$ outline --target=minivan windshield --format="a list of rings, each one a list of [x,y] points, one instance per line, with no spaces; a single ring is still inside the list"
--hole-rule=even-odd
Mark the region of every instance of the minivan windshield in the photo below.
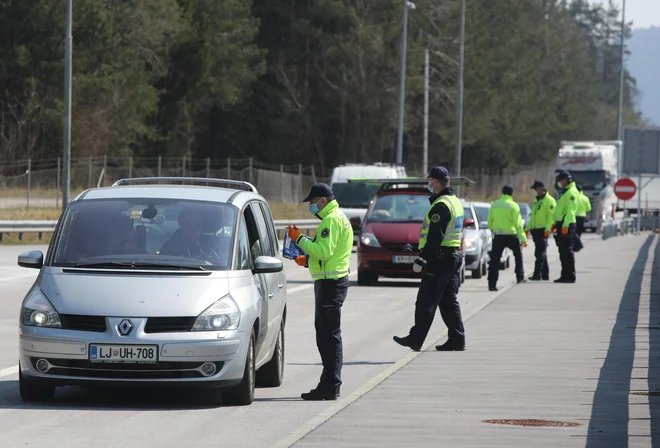
[[[368,208],[370,202],[373,196],[378,190],[381,184],[353,183],[354,182],[349,183],[334,183],[331,188],[340,207],[347,208],[360,208],[364,209]]]
[[[107,199],[75,201],[69,205],[55,240],[53,266],[80,267],[154,269],[191,269],[228,270],[230,266],[237,218],[237,209],[233,205],[209,202],[175,199]]]

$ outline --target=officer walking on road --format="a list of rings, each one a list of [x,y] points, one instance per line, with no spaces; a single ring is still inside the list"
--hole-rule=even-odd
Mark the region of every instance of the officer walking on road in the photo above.
[[[563,171],[556,176],[556,181],[563,190],[563,193],[558,201],[553,218],[555,222],[554,227],[556,245],[557,243],[562,268],[560,277],[554,283],[575,283],[576,279],[575,262],[573,247],[575,243],[576,221],[577,206],[579,193],[573,180],[569,172]]]
[[[419,289],[415,306],[414,325],[405,337],[394,336],[393,340],[399,344],[419,352],[427,336],[435,316],[436,308],[439,308],[441,316],[448,329],[448,339],[446,343],[436,346],[437,351],[465,351],[465,336],[460,307],[457,298],[460,282],[460,270],[463,260],[461,249],[461,240],[463,229],[464,211],[460,201],[456,198],[454,189],[450,187],[449,173],[445,168],[436,166],[430,170],[428,188],[432,195],[429,200],[431,204],[425,216],[420,235],[419,246],[420,254],[413,264],[414,272],[423,273],[422,281]]]
[[[528,279],[534,281],[549,280],[549,268],[547,258],[548,237],[550,236],[552,230],[554,210],[556,206],[556,201],[547,191],[543,182],[537,179],[531,188],[536,190],[537,196],[533,201],[532,212],[530,219],[526,227],[526,231],[531,233],[535,246],[535,261],[534,274]]]
[[[315,389],[300,395],[305,400],[336,400],[340,393],[343,352],[341,333],[341,308],[347,295],[349,284],[349,267],[353,244],[353,231],[349,220],[341,210],[330,187],[326,184],[315,184],[303,202],[310,202],[309,211],[321,220],[313,240],[302,235],[296,226],[288,226],[289,237],[308,255],[299,257],[295,260],[298,265],[308,267],[314,283],[316,344],[321,357],[323,369],[319,383]]]
[[[511,249],[515,259],[515,272],[518,283],[525,282],[521,245],[528,247],[527,238],[522,225],[522,219],[519,206],[512,198],[513,190],[513,185],[505,185],[502,190],[502,196],[491,205],[488,216],[488,225],[492,232],[493,237],[488,276],[489,291],[497,291],[497,283],[499,276],[500,259],[505,248]]]

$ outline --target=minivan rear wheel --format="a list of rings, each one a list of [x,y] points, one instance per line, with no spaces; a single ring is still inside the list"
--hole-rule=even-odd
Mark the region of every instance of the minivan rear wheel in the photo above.
[[[222,393],[222,397],[224,404],[232,406],[239,406],[250,405],[254,400],[255,378],[255,350],[254,346],[255,334],[253,329],[249,341],[243,378],[240,384]]]
[[[23,375],[19,364],[19,391],[21,399],[27,402],[33,402],[48,401],[52,400],[55,394],[55,386],[43,383],[37,380],[27,380]]]
[[[283,383],[284,369],[284,355],[285,351],[284,336],[284,328],[285,324],[282,320],[278,334],[274,351],[271,360],[260,368],[256,375],[256,385],[259,387],[278,387]]]

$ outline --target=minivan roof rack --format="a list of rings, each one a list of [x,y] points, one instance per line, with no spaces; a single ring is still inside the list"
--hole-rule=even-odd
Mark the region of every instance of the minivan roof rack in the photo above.
[[[256,194],[258,194],[256,187],[249,182],[225,179],[191,177],[190,177],[144,177],[140,178],[126,178],[120,179],[113,183],[111,187],[142,184],[157,184],[161,183],[170,184],[184,183],[203,184],[206,186],[226,186],[241,187]]]
[[[398,185],[413,185],[417,186],[426,185],[430,179],[427,178],[398,178],[394,179],[362,179],[356,180],[350,179],[346,182],[353,183],[380,183],[382,187],[377,191],[389,190]],[[477,182],[465,177],[451,177],[451,186],[466,186],[475,185]]]

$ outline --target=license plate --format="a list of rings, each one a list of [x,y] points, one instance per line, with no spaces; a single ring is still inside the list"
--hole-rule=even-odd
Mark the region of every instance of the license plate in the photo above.
[[[393,263],[398,264],[413,264],[415,260],[418,257],[412,256],[393,256]]]
[[[158,358],[158,345],[121,345],[91,344],[89,354],[90,361],[95,362],[130,363],[144,363],[157,362]]]

